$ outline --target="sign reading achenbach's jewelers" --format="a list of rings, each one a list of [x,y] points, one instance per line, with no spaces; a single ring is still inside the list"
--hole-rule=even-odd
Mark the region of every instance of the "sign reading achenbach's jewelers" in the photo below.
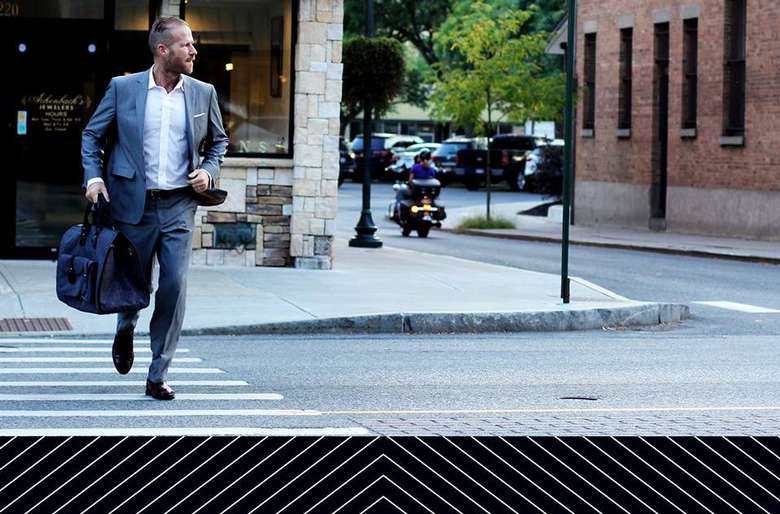
[[[92,103],[92,99],[87,96],[79,94],[75,95],[61,94],[41,93],[37,94],[24,96],[21,100],[22,109],[27,111],[27,128],[28,132],[65,133],[82,130],[86,115]]]

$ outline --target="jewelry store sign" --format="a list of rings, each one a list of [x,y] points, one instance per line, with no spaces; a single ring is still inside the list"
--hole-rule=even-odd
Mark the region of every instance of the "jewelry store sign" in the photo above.
[[[22,134],[19,130],[24,116],[24,133],[31,129],[39,133],[71,133],[82,130],[85,117],[92,102],[88,96],[80,94],[76,95],[41,93],[36,95],[28,95],[22,98],[21,104],[24,110],[18,111],[17,128],[17,133]]]

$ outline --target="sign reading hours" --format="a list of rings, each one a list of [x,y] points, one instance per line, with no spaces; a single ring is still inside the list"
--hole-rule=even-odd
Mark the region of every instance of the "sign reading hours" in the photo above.
[[[41,93],[37,94],[24,96],[21,101],[23,108],[27,110],[27,124],[30,129],[46,133],[68,133],[82,130],[86,113],[91,105],[91,99],[84,95],[77,95]]]

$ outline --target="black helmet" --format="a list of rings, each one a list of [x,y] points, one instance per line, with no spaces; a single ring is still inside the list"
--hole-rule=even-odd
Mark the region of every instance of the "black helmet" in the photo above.
[[[421,161],[424,160],[430,160],[431,158],[431,152],[428,150],[424,150],[419,153],[419,157]]]

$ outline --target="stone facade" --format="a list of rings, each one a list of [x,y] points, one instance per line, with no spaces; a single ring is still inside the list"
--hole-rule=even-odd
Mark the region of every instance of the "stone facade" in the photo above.
[[[295,51],[293,159],[225,158],[218,186],[230,192],[226,203],[215,208],[199,209],[196,218],[193,260],[194,264],[221,265],[291,266],[313,269],[332,269],[339,168],[339,122],[343,65],[341,61],[343,25],[343,0],[300,0],[298,8],[298,33]]]
[[[777,99],[780,88],[780,41],[777,37],[777,28],[780,24],[780,1],[747,0],[746,111],[744,145],[733,146],[723,139],[724,95],[724,0],[580,0],[578,13],[577,74],[581,84],[584,70],[583,54],[584,33],[594,30],[597,35],[596,58],[596,110],[593,137],[582,137],[582,105],[578,107],[575,197],[575,222],[581,224],[612,224],[648,226],[651,214],[650,196],[653,179],[653,152],[657,123],[654,99],[654,24],[668,21],[670,33],[668,136],[668,187],[666,197],[666,229],[672,230],[780,240],[780,103]],[[698,114],[695,132],[682,131],[683,49],[683,19],[698,17]],[[628,138],[617,134],[620,60],[620,29],[630,22],[633,27],[633,100],[631,132]]]

